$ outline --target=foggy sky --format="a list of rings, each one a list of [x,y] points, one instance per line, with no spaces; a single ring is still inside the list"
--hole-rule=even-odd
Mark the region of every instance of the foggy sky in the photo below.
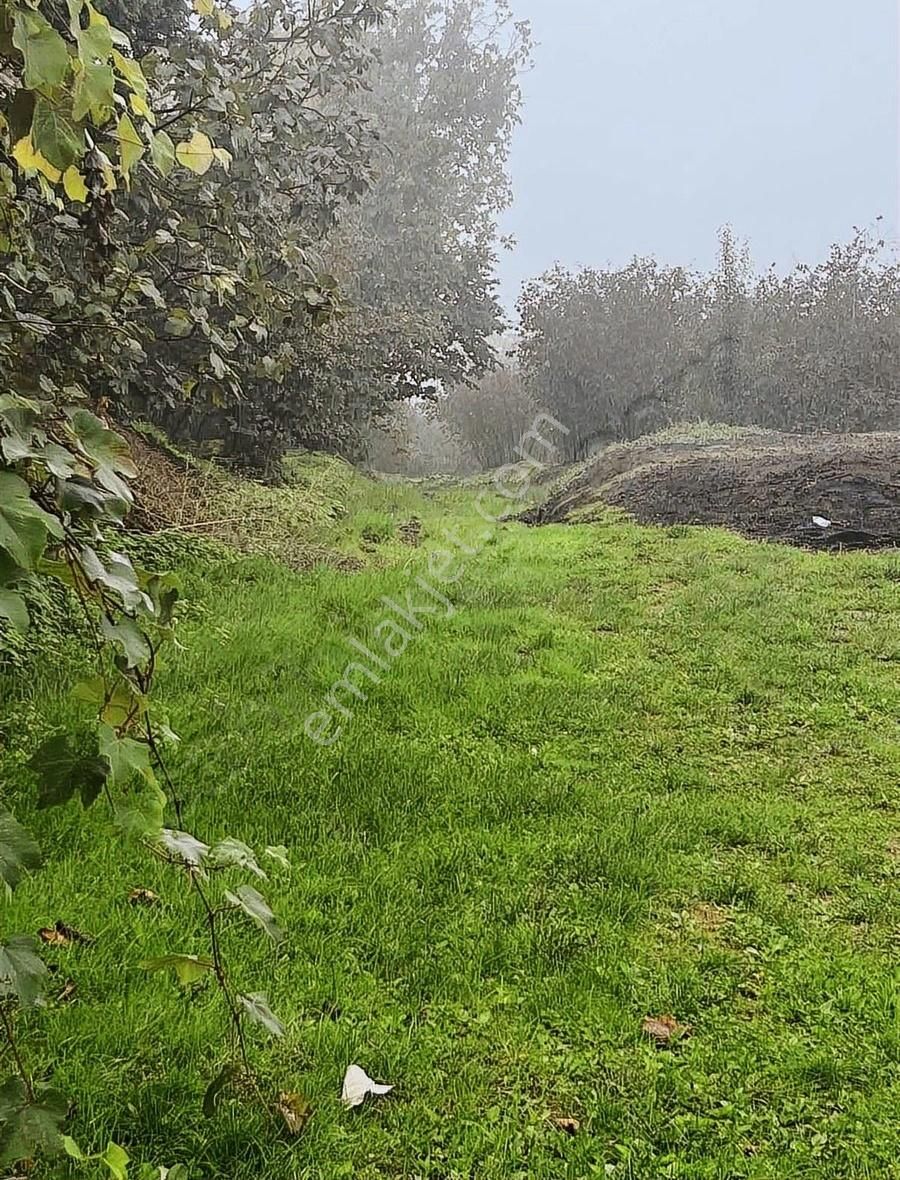
[[[501,258],[504,303],[512,307],[522,280],[538,274],[558,260],[570,265],[624,264],[634,253],[653,253],[665,261],[708,266],[714,258],[716,228],[727,221],[750,242],[757,267],[820,260],[831,241],[848,239],[854,225],[868,225],[881,213],[886,236],[898,236],[898,6],[896,0],[512,0],[517,18],[531,19],[537,42],[534,67],[523,79],[526,101],[523,126],[517,131],[511,164],[517,203],[502,223],[518,240],[516,251]]]

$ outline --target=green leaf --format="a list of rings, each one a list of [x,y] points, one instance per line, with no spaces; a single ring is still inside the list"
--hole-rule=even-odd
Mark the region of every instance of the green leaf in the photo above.
[[[128,835],[139,837],[150,837],[157,836],[162,827],[167,799],[158,784],[151,785],[143,784],[133,787],[125,797],[114,799],[114,816],[117,826]]]
[[[264,851],[265,855],[269,857],[286,869],[290,869],[291,865],[288,856],[288,849],[282,845],[280,846],[267,846]]]
[[[14,562],[9,554],[0,548],[0,586],[12,586],[30,577]]]
[[[123,175],[127,176],[142,157],[145,151],[145,146],[132,121],[127,114],[123,114],[118,122],[117,131],[120,152],[121,168]]]
[[[195,130],[189,140],[180,142],[175,149],[176,157],[179,163],[197,175],[204,175],[215,161],[214,149],[209,137],[202,132]]]
[[[0,1122],[5,1122],[15,1113],[17,1109],[27,1101],[27,1097],[24,1083],[16,1076],[11,1076],[6,1079],[0,1088]]]
[[[122,521],[131,507],[130,502],[122,499],[97,486],[85,478],[76,476],[61,483],[59,489],[59,501],[61,509],[73,516],[86,520],[109,520]]]
[[[175,954],[169,954],[147,960],[142,965],[143,969],[150,972],[174,969],[180,985],[186,986],[196,982],[203,978],[206,973],[214,970],[214,963],[212,959],[193,955]]]
[[[40,420],[40,409],[35,403],[16,395],[2,395],[0,399],[0,425],[4,429],[0,441],[0,451],[8,464],[36,456],[35,445],[38,441],[38,427]],[[39,441],[43,441],[43,434]]]
[[[77,41],[80,59],[86,63],[104,63],[108,61],[113,51],[113,41],[109,21],[88,4],[89,22],[86,28],[79,28],[77,35]]]
[[[189,336],[195,327],[194,322],[187,309],[176,307],[171,309],[164,326],[165,332],[169,335],[180,339]]]
[[[172,857],[188,867],[197,868],[201,866],[206,855],[209,851],[209,847],[188,833],[176,830],[164,829],[160,837],[160,844]]]
[[[73,698],[93,706],[100,718],[108,725],[117,728],[139,720],[146,712],[147,705],[146,698],[136,693],[130,685],[123,680],[118,681],[110,691],[104,677],[96,677],[80,683],[73,690]]]
[[[283,1036],[285,1031],[283,1025],[271,1010],[266,995],[259,993],[251,993],[249,994],[240,994],[238,998],[243,1006],[248,1017],[254,1022],[262,1025],[274,1036],[279,1037]]]
[[[16,8],[14,18],[13,44],[22,52],[25,65],[24,83],[28,89],[51,90],[59,86],[65,78],[69,67],[69,56],[65,42],[40,12],[27,8]]]
[[[108,469],[129,478],[134,478],[137,474],[137,469],[131,457],[128,445],[121,436],[106,427],[100,419],[86,409],[77,409],[70,414],[70,423],[80,448],[97,469]]]
[[[0,996],[16,995],[23,1008],[30,1008],[36,1006],[41,996],[48,973],[44,964],[37,953],[38,945],[35,939],[27,935],[11,936],[6,943],[0,946]]]
[[[38,96],[36,103],[31,135],[34,146],[51,164],[62,172],[81,158],[85,147],[83,133],[66,110],[57,106],[42,96]]]
[[[62,1136],[62,1147],[66,1154],[77,1161],[84,1162],[87,1158],[73,1138],[69,1136]]]
[[[106,561],[101,561],[95,551],[86,545],[80,555],[84,572],[91,583],[103,586],[119,595],[122,601],[124,609],[130,611],[140,609],[152,612],[153,606],[151,598],[141,589],[138,576],[127,556],[112,552],[106,554]]]
[[[147,664],[151,657],[151,649],[147,639],[134,619],[126,617],[114,624],[104,615],[101,624],[102,631],[106,639],[122,649],[127,667],[131,669]]]
[[[283,933],[277,923],[274,915],[265,900],[256,889],[248,885],[241,885],[233,892],[227,890],[225,896],[231,904],[240,909],[260,925],[263,930],[273,941],[278,942],[283,937]]]
[[[114,800],[115,817],[119,826],[129,834],[158,837],[162,827],[166,798],[158,783],[151,765],[151,753],[148,744],[126,737],[119,737],[107,723],[100,726],[100,752],[109,765],[111,782],[119,792]]]
[[[102,125],[111,117],[114,107],[115,77],[112,68],[105,62],[88,61],[82,54],[81,68],[76,74],[73,98],[73,118],[78,122],[90,115],[95,125]]]
[[[71,452],[56,443],[50,442],[43,447],[39,453],[39,458],[46,466],[52,475],[60,479],[68,479],[77,474],[84,474],[88,471]]]
[[[114,1142],[110,1142],[103,1154],[99,1157],[99,1161],[105,1165],[115,1180],[127,1180],[127,1166],[129,1162],[129,1157],[123,1148]]]
[[[90,807],[100,793],[108,777],[109,767],[104,757],[86,755],[75,749],[68,735],[61,734],[46,740],[30,760],[28,765],[38,779],[38,806],[42,808],[61,805],[69,801],[77,792],[80,796],[84,807]]]
[[[14,889],[28,872],[40,868],[41,856],[39,848],[31,835],[14,817],[9,811],[0,808],[0,877],[9,889]]]
[[[21,634],[25,634],[28,630],[30,623],[29,614],[25,600],[21,594],[0,587],[0,618],[7,619],[15,630]]]
[[[247,869],[263,880],[267,880],[266,875],[259,865],[254,851],[244,843],[229,836],[213,846],[208,855],[208,861],[219,866],[238,867]]]
[[[107,760],[111,779],[116,787],[127,787],[136,775],[148,782],[156,782],[151,763],[151,752],[148,744],[125,737],[119,737],[110,725],[104,724],[99,727],[99,746],[101,755]]]
[[[16,564],[27,570],[34,569],[46,546],[48,535],[61,540],[63,534],[62,526],[58,520],[47,513],[31,499],[29,486],[22,480],[11,473],[0,471],[0,548],[5,549]]]
[[[139,64],[124,55],[114,48],[111,55],[115,69],[134,91],[146,98],[148,88],[146,78]]]
[[[206,1118],[214,1117],[220,1096],[225,1087],[239,1075],[239,1071],[232,1065],[225,1065],[216,1077],[211,1081],[204,1094],[202,1106],[203,1113]]]
[[[179,591],[177,579],[174,575],[154,575],[149,578],[146,586],[146,590],[151,599],[157,623],[161,626],[168,626],[173,620],[175,607],[179,598]]]
[[[163,177],[167,177],[173,169],[176,163],[175,146],[171,138],[165,131],[161,130],[152,135],[150,148],[151,162]]]
[[[33,1159],[38,1153],[57,1154],[63,1146],[60,1130],[68,1114],[68,1102],[64,1095],[51,1089],[44,1089],[37,1094],[33,1102],[29,1102],[23,1083],[18,1077],[10,1077],[0,1090],[0,1164],[6,1165]]]

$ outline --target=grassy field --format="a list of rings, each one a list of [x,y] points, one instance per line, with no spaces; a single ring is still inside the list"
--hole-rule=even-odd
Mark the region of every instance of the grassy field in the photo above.
[[[158,693],[181,742],[172,769],[188,802],[185,827],[207,842],[231,834],[254,846],[286,844],[293,868],[273,870],[265,892],[288,935],[276,951],[235,923],[225,939],[241,986],[266,992],[288,1031],[281,1042],[253,1041],[265,1086],[304,1093],[316,1110],[303,1136],[290,1141],[252,1107],[228,1098],[212,1121],[201,1116],[201,1094],[223,1058],[223,1017],[214,989],[141,971],[141,960],[168,950],[205,954],[204,925],[183,882],[137,847],[109,856],[116,835],[100,809],[84,819],[76,806],[29,816],[50,864],[6,906],[7,930],[34,930],[60,919],[96,936],[95,944],[47,951],[76,993],[26,1020],[22,1042],[30,1058],[78,1100],[71,1133],[88,1149],[115,1138],[138,1160],[187,1164],[191,1178],[509,1180],[516,1178],[898,1178],[900,831],[900,560],[889,555],[832,558],[753,544],[719,531],[642,529],[616,520],[574,527],[487,526],[474,514],[475,490],[372,485],[354,479],[327,542],[364,556],[366,569],[295,574],[264,559],[165,542],[149,550],[181,562],[188,602]],[[310,742],[304,728],[354,655],[348,636],[373,649],[386,597],[428,599],[415,582],[452,530],[460,577],[440,591],[449,601],[366,691],[330,747]],[[39,738],[75,715],[67,690],[80,671],[71,651],[2,687],[0,773],[26,799],[34,792],[22,763]],[[338,1103],[343,1070],[352,1060],[396,1090],[352,1113]],[[641,1031],[644,1018],[666,1015],[688,1030],[664,1048]],[[400,527],[414,515],[423,522],[423,546],[404,545]],[[126,899],[137,886],[160,894],[160,906],[135,909]],[[43,1175],[76,1175],[56,1164]],[[579,1120],[571,1135],[557,1121]]]

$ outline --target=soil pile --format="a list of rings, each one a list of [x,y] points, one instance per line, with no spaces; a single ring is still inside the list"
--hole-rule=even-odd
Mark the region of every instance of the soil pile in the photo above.
[[[650,438],[607,448],[555,490],[543,504],[525,514],[524,521],[533,524],[588,520],[604,506],[620,508],[642,523],[712,525],[730,528],[749,537],[825,549],[900,547],[900,433],[862,435],[746,433],[737,438],[702,441],[672,441]]]

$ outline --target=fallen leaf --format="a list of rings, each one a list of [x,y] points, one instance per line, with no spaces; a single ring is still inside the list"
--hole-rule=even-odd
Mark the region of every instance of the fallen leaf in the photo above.
[[[581,1126],[580,1120],[573,1117],[555,1116],[550,1120],[555,1128],[571,1136],[577,1134]]]
[[[129,893],[128,900],[130,904],[135,905],[150,906],[158,904],[160,900],[159,896],[152,891],[145,888],[136,888]]]
[[[376,1083],[357,1065],[351,1064],[346,1071],[343,1083],[341,1101],[349,1108],[361,1106],[370,1095],[376,1096],[385,1095],[393,1089],[393,1085],[385,1085]]]
[[[694,922],[703,930],[708,933],[716,933],[724,927],[731,917],[731,913],[727,908],[705,903],[701,903],[695,906],[691,912]]]
[[[673,1041],[689,1034],[690,1030],[689,1026],[682,1025],[670,1014],[657,1017],[648,1017],[643,1020],[642,1031],[659,1045],[667,1045]]]
[[[58,919],[54,926],[40,929],[38,933],[41,940],[47,945],[60,946],[68,946],[74,944],[91,945],[95,940],[90,936],[82,933]]]
[[[289,1133],[296,1136],[302,1133],[313,1114],[313,1107],[303,1095],[293,1092],[280,1092],[278,1098],[276,1109],[283,1120]]]

